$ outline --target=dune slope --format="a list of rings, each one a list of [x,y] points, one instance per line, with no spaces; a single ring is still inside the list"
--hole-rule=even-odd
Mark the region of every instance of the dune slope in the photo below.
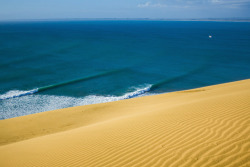
[[[0,167],[11,166],[84,166],[88,167],[119,166],[164,166],[171,167],[187,166],[185,167],[195,166],[199,167],[204,166],[225,166],[246,167],[250,165],[250,80],[245,80],[190,90],[113,102],[109,103],[84,106],[52,111],[15,118],[0,121]]]

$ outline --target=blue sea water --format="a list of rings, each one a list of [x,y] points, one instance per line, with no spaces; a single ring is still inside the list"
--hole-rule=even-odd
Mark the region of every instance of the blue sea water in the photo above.
[[[120,100],[139,96],[163,93],[211,85],[250,78],[250,22],[225,22],[161,21],[131,21],[127,20],[119,21],[48,21],[0,22],[0,119],[4,119],[61,108]]]

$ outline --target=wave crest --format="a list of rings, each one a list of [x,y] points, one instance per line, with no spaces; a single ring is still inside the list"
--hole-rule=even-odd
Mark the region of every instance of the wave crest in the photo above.
[[[27,91],[13,90],[9,91],[2,95],[0,95],[0,100],[10,99],[12,98],[24,96],[36,93],[37,91],[38,93],[38,89],[34,89]]]

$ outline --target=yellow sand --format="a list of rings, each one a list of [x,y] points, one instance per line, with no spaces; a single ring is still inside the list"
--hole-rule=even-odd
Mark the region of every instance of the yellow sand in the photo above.
[[[250,79],[236,82],[212,86],[196,89],[146,97],[132,99],[115,102],[70,108],[52,111],[15,118],[0,121],[0,166],[28,167],[43,166],[62,167],[79,166],[94,167],[115,166],[119,167],[124,166],[142,166],[191,167],[195,166],[199,167],[226,166],[245,167],[250,166]]]

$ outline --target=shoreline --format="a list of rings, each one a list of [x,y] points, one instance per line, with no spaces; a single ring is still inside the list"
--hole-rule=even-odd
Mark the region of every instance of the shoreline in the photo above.
[[[246,165],[248,163],[249,133],[250,129],[247,123],[249,121],[250,107],[249,99],[250,97],[250,79],[215,85],[193,89],[135,98],[111,102],[66,108],[2,120],[0,120],[0,166],[8,166],[20,164],[24,166],[48,166],[52,164],[56,166],[70,165],[74,167],[74,163],[85,166],[112,166],[116,165],[127,166],[135,165],[140,166],[159,166],[163,165],[184,166],[209,166],[213,165],[234,166],[238,164]]]

